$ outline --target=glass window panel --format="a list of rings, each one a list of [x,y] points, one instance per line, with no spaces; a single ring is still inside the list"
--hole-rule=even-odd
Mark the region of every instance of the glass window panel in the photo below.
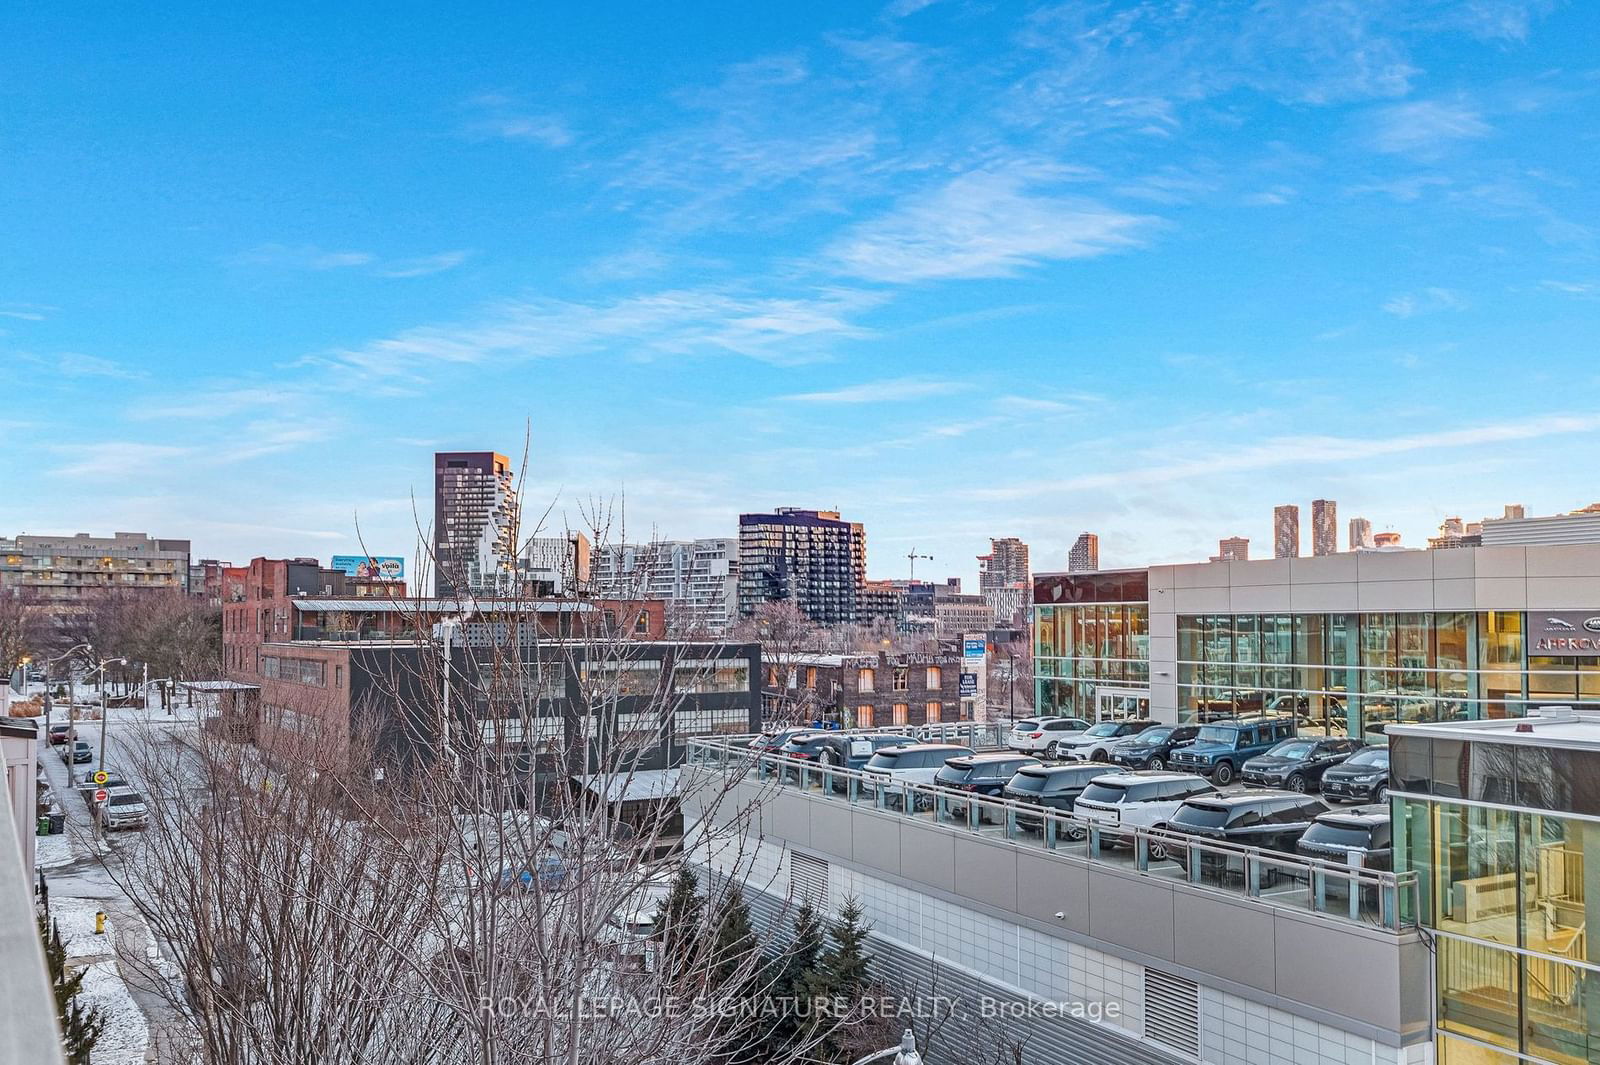
[[[1425,794],[1430,793],[1433,768],[1432,761],[1432,740],[1412,736],[1403,737],[1397,736],[1390,739],[1390,776],[1396,788],[1403,791]]]
[[[1600,1062],[1600,1030],[1591,1014],[1600,992],[1600,974],[1550,958],[1525,956],[1521,959],[1524,1019],[1527,1032],[1526,1053],[1545,1059],[1567,1062]]]
[[[1431,766],[1430,778],[1431,782],[1430,793],[1436,796],[1458,798],[1465,794],[1469,766],[1466,741],[1434,739],[1432,743]]]
[[[1203,652],[1201,618],[1194,616],[1179,616],[1177,621],[1178,633],[1178,657],[1180,661],[1198,661],[1204,658]]]
[[[1128,606],[1126,610],[1127,628],[1127,657],[1148,663],[1149,653],[1149,610],[1147,605],[1137,604]]]
[[[1234,660],[1240,664],[1254,664],[1262,662],[1258,621],[1257,615],[1238,615],[1233,620],[1234,650]]]
[[[1508,667],[1520,668],[1523,661],[1523,635],[1522,616],[1520,612],[1488,611],[1480,616],[1480,665],[1484,668]]]
[[[1391,614],[1362,614],[1360,618],[1360,662],[1363,666],[1393,669],[1397,664],[1395,616]]]
[[[1576,700],[1578,692],[1578,680],[1575,659],[1549,656],[1530,656],[1528,662],[1528,700],[1535,702],[1568,702]]]
[[[1516,987],[1518,982],[1518,956],[1511,951],[1441,936],[1437,939],[1438,1027],[1446,1031],[1456,1031],[1475,1039],[1514,1050],[1519,1047],[1519,1019]],[[1483,1060],[1462,1055],[1458,1060],[1464,1062]]]
[[[1515,750],[1508,745],[1495,743],[1473,743],[1469,745],[1469,772],[1466,798],[1479,801],[1509,804],[1515,800]]]
[[[1504,810],[1443,804],[1439,806],[1435,863],[1438,888],[1438,929],[1514,947],[1519,941],[1519,915],[1518,858],[1516,814]],[[1531,870],[1521,874],[1531,880]]]

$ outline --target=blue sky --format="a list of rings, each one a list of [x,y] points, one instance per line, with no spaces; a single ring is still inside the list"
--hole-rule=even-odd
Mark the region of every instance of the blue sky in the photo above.
[[[13,9],[0,16],[0,355],[8,385],[0,418],[0,533],[149,530],[223,558],[344,552],[409,553],[428,510],[433,449],[531,450],[523,496],[558,524],[598,501],[625,501],[628,538],[734,534],[738,512],[790,505],[836,508],[867,524],[871,575],[903,577],[913,544],[939,573],[971,575],[990,535],[1024,536],[1040,569],[1060,568],[1079,530],[1099,531],[1106,566],[1203,558],[1231,533],[1269,550],[1271,505],[1328,497],[1417,543],[1448,513],[1476,519],[1516,500],[1543,514],[1600,499],[1588,459],[1600,438],[1600,195],[1600,16],[1592,5],[1518,2],[1011,4],[902,0],[893,3],[376,6],[197,5]]]

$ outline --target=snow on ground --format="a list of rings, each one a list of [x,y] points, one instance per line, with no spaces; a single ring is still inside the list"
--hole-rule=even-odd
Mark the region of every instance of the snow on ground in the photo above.
[[[106,960],[90,964],[79,996],[80,1001],[101,1011],[105,1025],[91,1055],[91,1065],[143,1065],[151,1036],[146,1018],[131,996],[114,961]]]
[[[36,836],[36,864],[38,868],[48,870],[62,867],[71,864],[80,856],[80,851],[72,842],[69,833]]]
[[[52,894],[49,900],[50,915],[59,928],[69,962],[77,962],[93,958],[109,957],[114,953],[116,932],[113,922],[108,918],[105,935],[95,935],[95,915],[102,907],[97,900],[57,896]]]

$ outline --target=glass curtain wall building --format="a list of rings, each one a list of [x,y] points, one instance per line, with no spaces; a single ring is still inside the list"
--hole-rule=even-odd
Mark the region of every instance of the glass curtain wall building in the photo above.
[[[1600,911],[1600,713],[1543,707],[1521,721],[1488,721],[1401,726],[1389,732],[1396,868],[1419,873],[1421,923],[1433,932],[1436,962],[1436,1051],[1440,1065],[1485,1065],[1525,1061],[1566,1065],[1600,1062],[1600,946],[1588,939],[1589,916]]]
[[[1394,723],[1518,716],[1530,698],[1547,701],[1553,691],[1576,692],[1586,675],[1600,682],[1600,672],[1591,672],[1576,659],[1548,659],[1533,683],[1524,667],[1523,612],[1491,611],[1478,613],[1452,612],[1312,613],[1178,615],[1177,691],[1179,719],[1200,719],[1232,713],[1293,712],[1308,727],[1335,734],[1378,734]]]
[[[1042,574],[1035,582],[1035,641],[1036,709],[1039,713],[1099,719],[1149,716],[1149,612],[1147,574],[1143,569],[1082,574]]]

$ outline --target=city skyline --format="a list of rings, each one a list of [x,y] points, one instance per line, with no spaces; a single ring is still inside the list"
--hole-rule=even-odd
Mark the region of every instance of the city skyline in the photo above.
[[[411,552],[434,451],[498,446],[519,466],[524,426],[532,424],[526,503],[575,527],[588,500],[627,497],[629,526],[678,539],[732,535],[737,514],[783,504],[840,510],[872,529],[871,577],[903,577],[895,558],[915,546],[970,581],[983,539],[1002,528],[1030,543],[1039,569],[1062,567],[1078,529],[1099,530],[1109,566],[1206,558],[1225,534],[1271,543],[1266,514],[1281,499],[1335,498],[1418,545],[1450,514],[1496,514],[1505,498],[1543,499],[1542,512],[1583,506],[1585,489],[1548,454],[1592,445],[1600,414],[1571,383],[1590,381],[1588,339],[1600,325],[1596,216],[1591,8],[1327,8],[1244,20],[1234,9],[985,10],[952,3],[896,4],[876,14],[822,4],[772,17],[717,5],[620,19],[574,6],[387,25],[379,64],[367,18],[246,19],[229,26],[188,7],[8,17],[9,65],[30,101],[11,115],[13,225],[0,275],[0,361],[27,402],[7,406],[0,527],[39,535],[130,528],[193,539],[198,556]]]

